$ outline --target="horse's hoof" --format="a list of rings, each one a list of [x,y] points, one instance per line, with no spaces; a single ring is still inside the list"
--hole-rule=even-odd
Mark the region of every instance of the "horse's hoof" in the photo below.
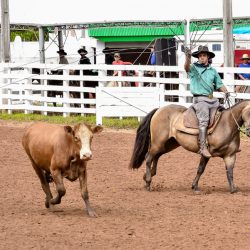
[[[98,217],[98,216],[94,210],[88,210],[87,212],[90,217],[94,218]]]
[[[201,194],[201,190],[199,189],[195,189],[194,192],[194,194],[198,195]]]
[[[238,190],[236,188],[232,188],[234,189],[231,189],[230,193],[232,194],[237,192]]]

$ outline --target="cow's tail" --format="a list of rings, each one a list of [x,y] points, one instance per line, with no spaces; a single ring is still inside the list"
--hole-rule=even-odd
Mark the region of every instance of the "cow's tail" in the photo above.
[[[157,109],[154,109],[145,117],[139,126],[137,130],[136,137],[135,141],[132,155],[129,166],[130,169],[136,169],[140,167],[145,159],[146,154],[148,151],[148,150],[150,143],[150,123],[153,116]]]

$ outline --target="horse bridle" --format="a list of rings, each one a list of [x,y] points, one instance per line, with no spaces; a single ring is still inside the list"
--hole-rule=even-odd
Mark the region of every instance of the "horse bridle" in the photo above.
[[[232,111],[230,103],[231,102],[229,98],[229,96],[227,97],[226,98],[225,103],[226,101],[228,105],[232,116],[236,124],[239,131],[245,134],[249,133],[250,131],[250,126],[246,127],[243,129],[240,127]]]

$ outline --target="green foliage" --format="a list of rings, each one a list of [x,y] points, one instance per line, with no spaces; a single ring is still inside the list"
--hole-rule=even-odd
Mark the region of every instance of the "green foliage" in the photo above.
[[[14,41],[16,36],[20,36],[22,40],[23,41],[27,42],[28,41],[38,41],[39,39],[39,34],[38,30],[14,30],[10,32],[10,39],[12,43]],[[45,41],[48,41],[49,39],[48,32],[45,31]]]
[[[88,115],[82,116],[76,115],[74,116],[64,117],[60,115],[47,116],[38,114],[31,114],[15,113],[11,115],[10,115],[6,113],[0,113],[0,119],[3,120],[11,120],[23,122],[38,121],[42,121],[51,123],[64,124],[76,124],[82,122],[86,122],[86,123],[94,125],[96,123],[96,119],[95,115]],[[104,118],[103,121],[103,126],[108,128],[123,129],[133,129],[138,127],[139,123],[138,119],[136,118],[126,118],[122,119],[116,118]]]

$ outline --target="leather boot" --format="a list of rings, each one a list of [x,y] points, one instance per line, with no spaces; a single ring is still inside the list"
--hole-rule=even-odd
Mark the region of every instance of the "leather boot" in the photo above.
[[[206,142],[207,134],[207,128],[205,127],[201,127],[203,128],[199,128],[199,140],[198,140],[200,148],[200,154],[207,158],[210,158],[211,156],[210,152],[208,150]]]

